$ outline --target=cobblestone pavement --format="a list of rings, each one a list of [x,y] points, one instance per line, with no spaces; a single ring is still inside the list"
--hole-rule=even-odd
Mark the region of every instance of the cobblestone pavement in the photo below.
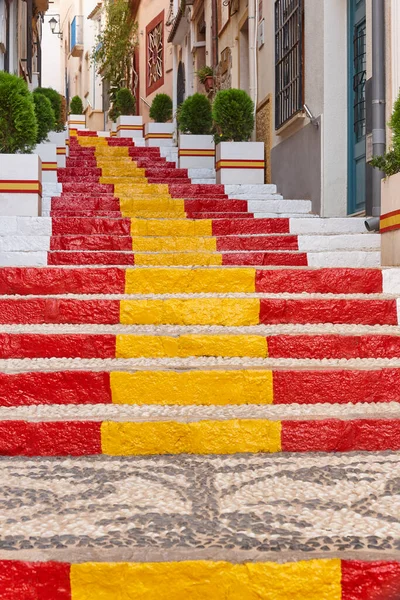
[[[106,557],[109,550],[150,547],[154,550],[188,550],[215,550],[219,549],[276,553],[300,551],[306,553],[338,551],[395,551],[400,549],[400,524],[398,518],[400,498],[400,461],[397,453],[333,455],[320,454],[275,456],[241,455],[230,457],[195,457],[105,458],[45,459],[5,458],[1,459],[0,480],[1,531],[0,552],[11,551],[47,551],[50,557],[59,550],[91,548],[104,551]]]

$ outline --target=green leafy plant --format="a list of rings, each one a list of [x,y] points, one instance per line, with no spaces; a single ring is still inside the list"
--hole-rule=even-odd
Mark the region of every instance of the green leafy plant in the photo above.
[[[55,116],[55,125],[54,130],[59,132],[64,131],[64,122],[62,112],[62,98],[60,94],[55,90],[51,88],[45,88],[39,87],[34,90],[33,94],[42,94],[46,96],[49,100],[52,106]]]
[[[182,133],[189,133],[195,135],[210,135],[212,130],[212,113],[211,104],[207,97],[199,93],[197,93],[192,96],[189,96],[182,104],[179,109],[178,125],[179,129]]]
[[[136,111],[135,99],[131,91],[127,88],[120,88],[116,94],[115,106],[120,115],[128,116],[130,115],[134,115]]]
[[[400,95],[399,95],[393,106],[393,111],[390,119],[388,125],[391,129],[393,134],[392,141],[392,147],[388,152],[381,156],[377,156],[372,159],[369,164],[373,167],[383,171],[388,176],[394,175],[400,172]]]
[[[212,68],[208,66],[204,66],[196,72],[197,75],[201,83],[204,85],[208,77],[213,77],[214,73]]]
[[[20,153],[30,153],[36,144],[37,132],[38,128],[35,113],[34,103],[32,95],[29,91],[26,83],[20,78],[5,72],[0,72],[0,153],[7,153],[11,154]]]
[[[79,115],[83,114],[83,105],[82,101],[80,97],[76,95],[71,99],[70,106],[70,113]]]
[[[137,31],[138,27],[132,16],[131,3],[124,0],[116,0],[105,3],[106,8],[105,25],[103,30],[97,38],[97,42],[92,51],[91,57],[98,73],[110,81],[110,101],[114,102],[117,90],[124,86],[131,89],[137,85],[137,76],[133,67],[133,54],[138,44]]]
[[[37,124],[37,132],[36,143],[38,144],[46,140],[49,132],[54,130],[55,124],[55,115],[51,104],[48,98],[42,94],[33,94],[35,113]]]
[[[166,94],[160,93],[155,96],[152,103],[149,113],[150,118],[159,123],[165,123],[171,120],[172,116],[172,112],[173,106],[171,98]]]
[[[254,118],[254,104],[250,97],[244,90],[236,89],[220,90],[216,95],[213,106],[213,117],[217,132],[215,135],[216,144],[222,141],[248,141],[253,133],[255,121]]]

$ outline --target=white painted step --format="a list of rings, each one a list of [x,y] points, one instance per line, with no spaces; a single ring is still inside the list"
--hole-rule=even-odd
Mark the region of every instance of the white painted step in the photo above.
[[[318,216],[308,214],[306,218],[297,218],[290,221],[290,233],[295,234],[363,234],[377,236],[378,234],[374,233],[372,234],[367,231],[364,224],[365,220],[364,218],[355,218],[351,217],[337,218],[322,218]],[[316,218],[310,219],[311,215]]]
[[[372,251],[357,250],[353,251],[335,251],[309,252],[307,253],[308,267],[329,268],[335,267],[358,268],[373,268],[380,267],[381,263],[381,255],[380,251]]]
[[[262,194],[277,194],[277,186],[273,184],[225,184],[225,193],[232,197],[238,194],[246,194],[251,197],[255,194],[257,195]]]
[[[5,216],[0,216],[0,236],[50,236],[52,232],[52,219],[48,217],[27,217]]]
[[[189,169],[188,170],[188,174],[189,178],[194,179],[192,178],[199,179],[214,179],[214,181],[216,177],[216,173],[215,169],[199,168],[191,168]]]
[[[380,250],[381,239],[379,235],[350,234],[346,235],[298,235],[298,242],[299,250],[305,252],[319,252],[330,251],[353,250]]]
[[[21,266],[28,267],[39,267],[47,265],[47,251],[30,251],[28,252],[0,252],[0,267],[17,267]]]
[[[302,213],[306,214],[311,212],[311,201],[305,200],[280,200],[266,199],[264,200],[248,200],[248,212],[253,213],[275,213],[279,215],[283,213]]]

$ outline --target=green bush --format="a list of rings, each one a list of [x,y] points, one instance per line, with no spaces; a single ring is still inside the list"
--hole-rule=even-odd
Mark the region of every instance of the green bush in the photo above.
[[[127,88],[122,88],[117,91],[115,103],[117,111],[119,112],[119,115],[126,116],[134,115],[136,111],[135,99],[131,91]]]
[[[76,95],[71,99],[70,106],[70,113],[79,115],[83,114],[83,105],[82,101],[80,97]]]
[[[51,88],[45,88],[39,87],[34,90],[34,94],[40,93],[46,96],[49,100],[52,106],[55,116],[55,125],[54,130],[59,132],[64,130],[64,124],[62,114],[62,99],[59,93],[55,90]]]
[[[183,133],[189,133],[193,135],[207,135],[211,134],[212,128],[212,113],[211,104],[207,97],[199,93],[197,93],[192,96],[189,96],[182,104],[179,109],[178,128]]]
[[[35,113],[38,127],[37,132],[36,143],[38,144],[46,140],[49,132],[54,130],[55,124],[55,115],[51,104],[48,98],[42,94],[33,94],[33,97],[35,109]]]
[[[172,116],[172,109],[173,107],[171,98],[166,94],[160,93],[155,96],[152,103],[149,113],[151,119],[158,123],[165,123],[171,120]]]
[[[213,118],[216,126],[217,132],[214,139],[217,143],[221,141],[248,141],[252,134],[254,127],[254,104],[250,97],[244,90],[236,89],[220,90],[216,95],[213,106]]]
[[[30,153],[36,144],[37,134],[37,125],[33,97],[29,91],[26,83],[20,78],[14,75],[0,71],[0,153]]]
[[[393,112],[388,124],[392,131],[393,135],[392,142],[392,146],[390,150],[382,156],[375,156],[370,163],[372,167],[377,168],[382,171],[388,176],[396,174],[400,172],[400,93],[393,107]]]

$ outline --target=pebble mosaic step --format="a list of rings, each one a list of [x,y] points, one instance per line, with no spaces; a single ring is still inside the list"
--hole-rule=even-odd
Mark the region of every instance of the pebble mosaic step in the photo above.
[[[0,217],[0,265],[0,294],[0,580],[0,598],[7,600],[178,599],[277,600],[396,600],[400,593],[400,537],[398,509],[400,434],[400,269],[380,269],[380,235],[366,233],[362,218],[322,219],[310,214],[309,200],[284,200],[273,185],[222,185],[192,182],[193,172],[176,168],[172,151],[135,146],[133,139],[99,137],[87,131],[71,136],[66,168],[58,170],[58,183],[43,186],[43,218]],[[213,172],[196,176],[212,180]]]

